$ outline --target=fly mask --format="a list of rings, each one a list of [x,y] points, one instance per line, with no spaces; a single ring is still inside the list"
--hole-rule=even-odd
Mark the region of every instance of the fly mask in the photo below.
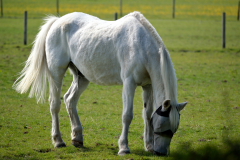
[[[170,152],[170,143],[174,133],[171,128],[171,125],[169,116],[172,106],[169,106],[166,111],[162,111],[162,104],[152,115],[150,122],[150,124],[154,132],[154,143],[153,141],[154,147],[154,152],[156,155],[165,156],[169,154]]]

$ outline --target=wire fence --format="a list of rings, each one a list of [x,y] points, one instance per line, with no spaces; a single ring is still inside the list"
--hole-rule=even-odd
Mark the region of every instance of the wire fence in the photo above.
[[[116,12],[119,16],[121,8],[122,8],[122,14],[123,16],[133,11],[139,11],[144,14],[148,18],[157,18],[166,19],[173,18],[173,8],[175,11],[174,17],[182,19],[193,19],[197,18],[206,19],[219,19],[224,11],[229,18],[237,20],[238,8],[238,1],[234,0],[190,0],[135,0],[127,0],[129,1],[121,0],[58,0],[0,0],[2,3],[2,7],[1,11],[4,18],[22,18],[24,11],[28,11],[29,15],[28,18],[40,18],[44,17],[49,14],[53,15],[57,15],[59,12],[59,16],[72,12],[82,12],[97,16],[101,18],[109,19],[113,19]],[[174,9],[172,4],[176,4],[175,5]],[[121,2],[122,3],[122,7],[120,7]]]

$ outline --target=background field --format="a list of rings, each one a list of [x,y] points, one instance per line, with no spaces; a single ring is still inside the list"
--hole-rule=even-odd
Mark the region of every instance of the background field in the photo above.
[[[176,0],[175,5],[176,3],[176,18],[181,19],[201,19],[202,17],[206,17],[209,19],[218,19],[222,14],[222,12],[226,12],[228,18],[236,20],[237,13],[238,7],[237,9],[238,1],[236,0],[200,0],[202,1],[194,0]],[[114,1],[106,0],[67,0],[59,0],[60,10],[59,8],[60,15],[75,11],[79,11],[95,15],[101,18],[107,18],[112,19],[115,12],[119,12],[119,0],[112,0]],[[41,17],[47,14],[56,14],[56,0],[49,1],[45,0],[38,1],[34,0],[28,1],[30,0],[3,0],[4,12],[4,16],[9,17],[19,17],[23,16],[24,11],[27,10],[30,17]],[[155,0],[127,0],[129,1],[122,0],[123,8],[123,15],[133,11],[139,11],[144,14],[148,18],[156,18],[167,19],[172,17],[172,0],[163,0],[159,1]]]
[[[172,19],[171,0],[134,1],[130,0],[126,2],[123,0],[123,15],[135,10],[142,12],[149,20],[157,30],[169,50],[178,78],[178,102],[189,101],[185,110],[181,112],[181,120],[179,129],[171,141],[171,156],[160,159],[176,159],[176,155],[184,150],[189,153],[194,150],[200,159],[205,152],[201,149],[209,145],[214,148],[209,151],[214,151],[219,155],[218,159],[232,147],[225,140],[239,142],[240,114],[239,90],[240,86],[240,23],[237,19],[237,0],[205,0],[201,1],[193,0],[176,0],[176,18]],[[157,159],[158,157],[144,151],[142,136],[143,131],[141,87],[137,88],[134,101],[134,118],[130,127],[129,140],[131,154],[124,157],[117,157],[118,148],[117,144],[118,138],[121,133],[121,115],[122,109],[121,92],[122,86],[100,86],[91,83],[88,88],[83,94],[78,105],[78,112],[84,128],[84,138],[85,148],[80,149],[74,148],[71,144],[69,119],[63,102],[60,114],[60,124],[62,136],[68,147],[56,150],[51,143],[51,117],[48,103],[37,104],[35,98],[27,99],[27,94],[21,95],[15,92],[11,87],[17,77],[17,73],[23,69],[23,63],[27,58],[32,47],[31,43],[37,33],[43,17],[47,14],[56,14],[55,1],[13,0],[4,0],[4,17],[0,19],[0,159],[132,159]],[[107,20],[113,20],[114,13],[119,11],[119,1],[101,0],[90,1],[60,0],[60,15],[75,11],[85,12]],[[226,49],[221,49],[221,16],[223,11],[227,13],[226,34]],[[28,10],[28,46],[23,46],[23,14],[24,10]],[[64,79],[62,95],[66,92],[73,78],[68,71]]]

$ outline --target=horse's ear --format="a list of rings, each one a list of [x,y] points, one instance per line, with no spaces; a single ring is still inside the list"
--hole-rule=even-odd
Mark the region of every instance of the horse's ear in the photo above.
[[[170,100],[164,100],[163,104],[162,105],[164,110],[167,110],[170,106]]]
[[[182,102],[184,103],[179,103],[177,106],[177,108],[179,112],[186,106],[188,102]]]

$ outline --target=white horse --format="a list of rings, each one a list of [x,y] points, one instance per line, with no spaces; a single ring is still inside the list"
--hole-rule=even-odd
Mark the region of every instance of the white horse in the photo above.
[[[60,96],[62,82],[65,72],[69,67],[73,75],[73,81],[70,88],[64,96],[64,101],[71,120],[72,138],[72,144],[77,147],[83,146],[82,126],[76,108],[79,97],[87,87],[90,82],[102,85],[123,85],[122,97],[123,101],[122,124],[122,132],[118,142],[119,146],[119,155],[130,153],[128,145],[128,136],[129,126],[133,117],[133,103],[134,93],[137,86],[142,86],[143,92],[143,115],[145,126],[144,134],[145,150],[154,152],[158,155],[167,155],[169,151],[170,142],[179,125],[179,113],[187,103],[178,104],[177,99],[177,92],[176,75],[169,54],[164,45],[160,37],[154,28],[146,19],[143,15],[138,12],[133,12],[116,21],[105,21],[93,16],[82,13],[70,13],[60,18],[52,16],[47,18],[45,23],[41,28],[35,40],[33,48],[24,68],[13,87],[20,93],[25,93],[31,87],[29,97],[35,96],[38,101],[44,101],[46,92],[47,80],[48,78],[50,93],[49,100],[52,119],[52,137],[55,147],[64,147],[66,146],[61,136],[58,115],[61,103]]]

